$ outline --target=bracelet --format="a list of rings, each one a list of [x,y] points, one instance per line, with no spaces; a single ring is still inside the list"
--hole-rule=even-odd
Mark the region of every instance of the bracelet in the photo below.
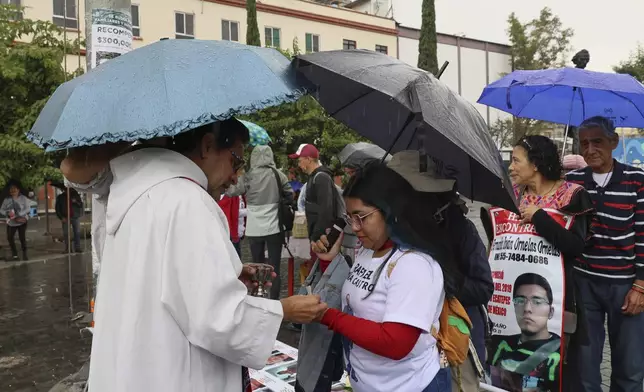
[[[644,294],[644,290],[636,286],[634,286],[630,289],[641,294]]]
[[[644,286],[639,285],[635,283],[633,283],[632,286],[642,290],[644,290]]]

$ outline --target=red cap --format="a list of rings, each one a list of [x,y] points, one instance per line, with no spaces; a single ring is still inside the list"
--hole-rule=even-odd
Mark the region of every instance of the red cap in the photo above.
[[[301,144],[298,149],[294,154],[290,154],[288,158],[295,159],[296,159],[300,157],[319,158],[319,152],[317,148],[313,145],[311,144]]]

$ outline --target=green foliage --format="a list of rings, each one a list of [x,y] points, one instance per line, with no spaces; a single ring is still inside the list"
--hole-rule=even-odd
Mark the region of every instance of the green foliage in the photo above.
[[[427,71],[437,76],[438,70],[437,47],[436,24],[435,0],[423,0],[422,7],[422,21],[419,45],[419,50],[418,67]]]
[[[630,58],[626,61],[622,61],[618,66],[614,66],[613,70],[618,73],[622,73],[631,75],[639,81],[644,83],[644,48],[638,45],[638,46],[635,52],[631,54]]]
[[[265,128],[272,139],[272,145],[277,165],[283,168],[294,166],[288,162],[287,155],[296,151],[299,145],[305,143],[314,144],[320,150],[322,162],[337,171],[339,165],[336,156],[347,144],[365,140],[355,132],[338,121],[329,116],[313,97],[305,96],[296,102],[283,104],[279,106],[266,109],[245,117],[249,120]],[[292,49],[280,50],[286,57],[291,58],[301,53],[297,39],[294,39]]]
[[[256,6],[256,0],[246,0],[247,19],[247,23],[246,44],[254,46],[261,46],[261,42],[259,30],[258,26]]]
[[[32,126],[48,98],[60,84],[73,75],[66,74],[62,64],[65,53],[76,54],[81,43],[61,40],[62,31],[51,22],[15,18],[23,10],[10,6],[0,5],[0,119],[0,187],[4,186],[8,179],[15,178],[21,181],[26,188],[34,188],[41,185],[48,179],[60,180],[60,174],[53,161],[58,157],[45,153],[26,139],[25,134]]]
[[[547,6],[541,10],[539,17],[524,23],[519,20],[513,12],[508,18],[508,27],[507,31],[511,45],[512,70],[534,70],[563,67],[571,49],[570,40],[574,34],[573,29],[563,27],[561,20]],[[549,126],[545,122],[528,119],[515,118],[498,121],[490,127],[490,132],[497,141],[503,147],[511,146],[515,141],[527,135],[537,134]]]
[[[573,29],[563,27],[561,20],[547,7],[541,10],[539,17],[523,24],[513,12],[508,18],[508,33],[511,46],[512,65],[514,70],[535,70],[559,67],[564,67],[566,59],[571,49],[570,41],[574,34]]]

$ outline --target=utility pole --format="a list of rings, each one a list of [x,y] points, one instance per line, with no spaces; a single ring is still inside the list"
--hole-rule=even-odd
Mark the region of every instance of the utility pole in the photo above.
[[[132,33],[131,0],[85,0],[86,63],[88,72],[107,61],[132,50]],[[100,256],[94,246],[96,239],[92,237],[93,295],[90,301],[90,311],[93,311],[94,297],[96,293],[100,263]],[[92,228],[99,222],[104,222],[105,218],[106,201],[97,201],[95,194],[92,198]],[[92,236],[97,235],[96,230],[92,230]],[[98,235],[104,237],[104,233]]]

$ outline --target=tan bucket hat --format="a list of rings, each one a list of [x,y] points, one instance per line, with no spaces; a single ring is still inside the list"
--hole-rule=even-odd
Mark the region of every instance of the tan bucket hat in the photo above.
[[[423,172],[420,171],[420,152],[416,150],[406,150],[395,153],[387,165],[391,169],[408,181],[416,191],[423,192],[439,193],[453,191],[456,181],[452,179],[444,179],[436,177],[436,168],[432,159],[428,159],[427,166],[427,171]]]

